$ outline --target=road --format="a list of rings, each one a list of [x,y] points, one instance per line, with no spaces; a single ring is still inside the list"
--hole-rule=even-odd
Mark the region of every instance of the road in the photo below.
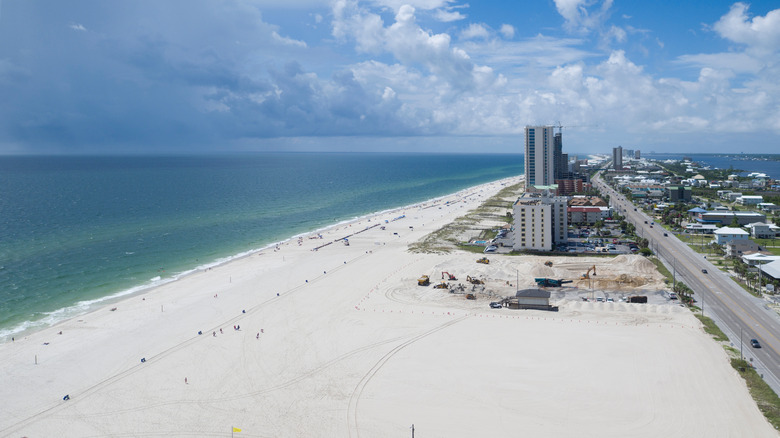
[[[728,276],[700,254],[659,225],[651,226],[654,219],[648,216],[640,209],[634,210],[635,206],[622,195],[604,183],[598,173],[591,182],[601,193],[610,195],[610,203],[631,223],[635,225],[639,236],[648,239],[650,247],[674,274],[678,281],[683,281],[695,293],[694,297],[703,309],[706,316],[712,318],[727,335],[736,349],[741,350],[746,359],[752,362],[756,369],[777,394],[780,394],[780,318],[777,313],[767,307],[765,301],[749,294]],[[759,349],[751,348],[750,339],[758,339],[763,347]],[[707,269],[706,275],[702,270]]]

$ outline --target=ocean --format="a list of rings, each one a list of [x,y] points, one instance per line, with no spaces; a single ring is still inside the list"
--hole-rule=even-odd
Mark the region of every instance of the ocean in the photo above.
[[[443,154],[267,153],[201,156],[61,156],[53,157],[14,156],[0,157],[0,342],[24,332],[48,326],[129,294],[173,280],[191,271],[221,263],[284,240],[347,220],[449,194],[471,186],[524,173],[522,154],[467,155]]]
[[[727,169],[731,168],[744,171],[739,174],[745,176],[751,172],[759,172],[764,173],[773,179],[780,180],[780,155],[775,155],[765,154],[761,155],[747,154],[642,154],[642,156],[650,159],[661,160],[673,159],[674,160],[680,160],[684,157],[689,157],[695,162],[719,169]]]

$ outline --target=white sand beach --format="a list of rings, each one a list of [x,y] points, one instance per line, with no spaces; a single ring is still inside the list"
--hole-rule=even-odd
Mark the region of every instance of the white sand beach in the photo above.
[[[467,301],[464,295],[417,285],[417,277],[427,273],[435,284],[446,270],[464,284],[467,275],[486,280],[486,292],[513,296],[518,278],[522,287],[531,287],[535,275],[569,278],[598,263],[599,276],[629,274],[646,278],[650,286],[661,280],[639,255],[610,258],[568,258],[546,268],[541,257],[490,255],[490,265],[476,264],[476,253],[418,254],[408,252],[408,245],[469,211],[515,179],[478,186],[444,198],[344,224],[304,238],[206,270],[0,346],[0,437],[230,436],[233,427],[241,429],[236,437],[410,437],[413,424],[416,437],[472,437],[531,436],[578,437],[778,437],[759,411],[722,347],[710,339],[690,311],[672,304],[599,303],[560,298],[558,312],[488,308],[489,294]],[[337,242],[312,250],[349,234],[350,246]]]

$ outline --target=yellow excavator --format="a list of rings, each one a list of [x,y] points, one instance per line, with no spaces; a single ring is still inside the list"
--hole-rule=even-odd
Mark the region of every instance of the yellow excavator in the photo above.
[[[468,276],[467,277],[467,281],[471,283],[476,285],[479,284],[484,284],[484,281]]]
[[[588,279],[590,278],[591,270],[593,276],[596,276],[596,267],[594,264],[592,267],[588,269],[588,271],[584,274],[583,274],[581,278],[584,279]]]
[[[434,286],[435,289],[449,289],[449,284],[444,281],[441,281],[441,282],[435,285]]]
[[[487,257],[483,257],[479,259],[478,258],[477,263],[488,264],[489,264],[489,259]]]
[[[418,280],[418,285],[421,286],[427,286],[430,284],[430,280],[428,275],[422,275]]]

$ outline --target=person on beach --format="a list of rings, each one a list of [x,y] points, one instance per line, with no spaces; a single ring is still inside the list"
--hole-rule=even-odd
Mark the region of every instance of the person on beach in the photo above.
[[[220,330],[220,334],[223,334],[223,331],[221,327]]]
[[[213,332],[213,337],[216,337],[216,331]]]
[[[186,376],[184,380],[185,384],[188,384],[188,380]]]
[[[260,340],[259,339],[260,333],[258,332],[256,336],[256,339]]]

